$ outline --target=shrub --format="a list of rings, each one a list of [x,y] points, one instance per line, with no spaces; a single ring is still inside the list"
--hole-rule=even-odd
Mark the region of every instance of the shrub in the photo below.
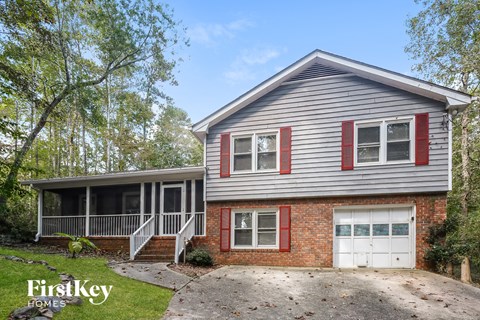
[[[208,251],[204,249],[198,248],[195,249],[186,255],[186,260],[187,262],[193,265],[198,266],[212,266],[213,264],[213,259]]]

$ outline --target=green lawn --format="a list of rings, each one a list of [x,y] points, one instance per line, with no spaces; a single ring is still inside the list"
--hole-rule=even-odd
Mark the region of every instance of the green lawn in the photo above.
[[[58,273],[64,272],[72,275],[78,280],[90,280],[90,283],[97,285],[114,285],[107,300],[101,305],[92,305],[85,298],[82,306],[68,306],[55,316],[54,320],[69,319],[87,320],[94,319],[160,319],[165,311],[173,294],[171,290],[162,288],[120,276],[109,269],[106,264],[106,259],[102,258],[81,257],[76,259],[71,259],[59,254],[45,254],[0,247],[0,255],[14,255],[22,258],[34,260],[44,260],[57,269],[57,272],[48,271],[45,266],[37,264],[28,264],[6,260],[0,257],[0,295],[1,299],[0,308],[0,319],[5,319],[13,309],[24,306],[28,303],[27,290],[27,280],[43,279],[47,281],[47,285],[54,285],[60,282]]]

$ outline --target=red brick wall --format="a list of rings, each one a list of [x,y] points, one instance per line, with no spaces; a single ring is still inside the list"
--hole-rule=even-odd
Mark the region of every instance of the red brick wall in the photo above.
[[[424,258],[424,250],[429,246],[426,242],[430,226],[444,220],[446,216],[446,194],[428,194],[424,195],[386,196],[299,199],[248,201],[216,202],[207,203],[207,224],[206,237],[197,237],[194,245],[202,245],[207,247],[214,257],[216,262],[222,264],[268,265],[287,266],[308,266],[333,267],[333,209],[338,206],[355,205],[374,205],[397,204],[416,205],[416,268],[423,269],[427,268]],[[269,249],[243,250],[234,249],[229,252],[220,252],[220,208],[224,207],[235,208],[271,208],[282,205],[291,205],[291,252],[281,252]]]
[[[119,251],[128,253],[129,251],[130,242],[129,237],[95,237],[86,237],[90,240],[100,249],[109,252],[117,252]],[[60,237],[42,237],[39,242],[40,244],[44,245],[61,246],[67,248],[68,239]]]
[[[122,252],[129,253],[130,249],[130,237],[126,236],[109,237],[105,236],[102,237],[98,236],[91,236],[86,238],[90,239],[99,249],[109,252],[116,252],[120,251]],[[174,251],[175,245],[175,237],[167,236],[155,236],[149,241],[149,246],[153,248],[164,248],[167,252]],[[68,239],[61,237],[42,237],[39,243],[43,245],[47,245],[67,247]]]

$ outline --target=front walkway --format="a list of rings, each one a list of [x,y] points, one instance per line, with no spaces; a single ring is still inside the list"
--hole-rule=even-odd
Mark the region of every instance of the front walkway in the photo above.
[[[338,270],[231,266],[221,268],[193,280],[175,294],[163,319],[300,319],[304,320],[315,319],[457,319],[480,319],[480,289],[459,282],[436,274],[417,270],[374,270],[370,269]]]
[[[129,277],[137,280],[172,289],[175,291],[181,289],[190,282],[192,278],[182,274],[170,270],[167,266],[168,263],[151,263],[129,262],[117,263],[110,264],[110,267],[117,273],[123,276]]]

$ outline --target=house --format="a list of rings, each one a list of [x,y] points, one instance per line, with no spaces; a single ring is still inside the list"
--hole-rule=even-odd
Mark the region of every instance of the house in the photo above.
[[[205,145],[204,167],[145,171],[97,176],[31,181],[25,182],[42,191],[39,198],[39,236],[46,242],[55,231],[69,231],[97,237],[97,241],[130,247],[131,258],[143,253],[158,254],[162,247],[175,247],[174,257],[177,261],[186,240],[193,238],[195,244],[207,247],[218,263],[296,266],[402,268],[425,268],[424,256],[430,226],[442,222],[446,215],[446,195],[451,188],[452,146],[451,120],[473,100],[471,96],[454,90],[322,51],[316,50],[194,125],[191,132]]]

